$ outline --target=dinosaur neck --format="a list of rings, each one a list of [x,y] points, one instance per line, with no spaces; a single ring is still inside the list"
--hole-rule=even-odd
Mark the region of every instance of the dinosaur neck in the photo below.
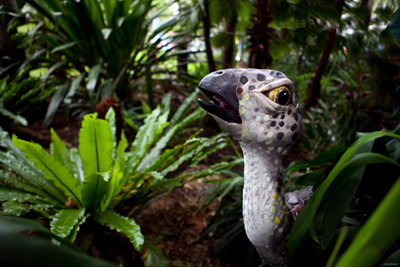
[[[279,148],[269,147],[266,145],[258,143],[248,143],[240,142],[244,154],[245,166],[245,180],[243,192],[243,216],[246,233],[248,237],[255,247],[265,263],[271,266],[283,266],[283,254],[286,248],[287,238],[291,225],[289,212],[287,212],[283,191],[281,175],[282,157],[286,152]]]

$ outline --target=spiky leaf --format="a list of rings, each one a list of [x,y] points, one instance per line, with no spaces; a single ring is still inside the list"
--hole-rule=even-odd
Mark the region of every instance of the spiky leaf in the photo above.
[[[140,231],[140,227],[136,224],[134,220],[120,215],[115,212],[116,211],[111,210],[107,210],[100,213],[94,213],[93,215],[94,219],[102,225],[106,225],[111,229],[123,233],[128,237],[130,241],[134,246],[136,250],[141,251],[141,246],[144,242],[144,238]]]
[[[7,201],[2,204],[2,208],[5,215],[10,215],[19,216],[25,213],[29,212],[29,210],[26,206],[21,204],[14,201]]]
[[[69,235],[71,231],[79,221],[84,215],[85,214],[85,210],[86,209],[83,208],[79,209],[63,209],[56,213],[52,220],[50,224],[51,226],[51,231],[62,238],[64,238]]]
[[[47,154],[43,148],[39,144],[32,143],[18,139],[16,136],[13,136],[13,141],[14,145],[23,151],[27,159],[34,163],[35,167],[43,171],[46,179],[53,181],[56,186],[64,191],[64,193],[72,198],[78,205],[82,205],[81,200],[81,194],[79,185],[79,181],[73,177],[72,173],[59,161],[55,160],[54,156]]]
[[[6,201],[11,200],[23,202],[27,201],[29,202],[36,203],[36,202],[41,200],[42,198],[36,195],[28,194],[30,193],[25,193],[10,189],[2,187],[0,187],[0,201]]]

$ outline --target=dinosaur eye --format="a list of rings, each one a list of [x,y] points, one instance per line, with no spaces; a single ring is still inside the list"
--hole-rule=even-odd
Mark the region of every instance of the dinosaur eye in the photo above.
[[[282,86],[277,88],[276,88],[265,93],[266,96],[276,103],[277,103],[281,105],[285,105],[289,104],[290,100],[290,92],[288,88],[284,86]]]

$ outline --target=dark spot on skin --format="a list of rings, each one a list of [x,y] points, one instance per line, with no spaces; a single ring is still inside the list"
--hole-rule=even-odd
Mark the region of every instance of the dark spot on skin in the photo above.
[[[297,128],[297,124],[294,124],[289,128],[293,131],[295,131]]]
[[[255,88],[254,84],[253,86],[252,84],[250,87],[249,85],[249,90],[254,90]]]
[[[269,74],[270,75],[273,77],[276,77],[276,71],[270,71]]]
[[[237,88],[237,92],[238,94],[242,94],[243,90],[242,88]]]
[[[285,148],[287,148],[292,144],[290,143],[286,145]]]
[[[294,118],[297,122],[299,118],[297,113],[292,114],[294,115]]]
[[[287,113],[289,116],[292,112],[292,110],[290,108]]]
[[[296,109],[297,113],[300,115],[302,115],[302,111],[300,107]]]
[[[260,81],[265,81],[266,80],[266,76],[263,74],[257,74],[257,79]]]
[[[281,117],[282,121],[285,117],[285,115],[282,115]]]
[[[274,121],[270,123],[270,125],[271,127],[275,127],[276,126],[276,122]]]
[[[276,78],[284,78],[285,77],[283,73],[279,72],[276,73]]]
[[[276,126],[275,129],[278,130],[281,128],[278,126]]]
[[[282,120],[280,123],[279,121],[279,126],[283,127],[284,126],[284,122]]]
[[[272,117],[276,119],[279,115],[280,114],[274,114]]]
[[[245,76],[241,76],[240,78],[240,82],[243,84],[246,84],[248,80],[249,79]]]
[[[297,132],[292,136],[292,140],[295,141],[298,137],[298,133]]]
[[[283,132],[279,132],[277,135],[277,140],[282,140],[284,136],[284,133]]]

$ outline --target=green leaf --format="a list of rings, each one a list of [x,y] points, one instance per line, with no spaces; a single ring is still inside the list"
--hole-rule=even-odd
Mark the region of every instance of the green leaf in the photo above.
[[[400,219],[400,211],[398,208],[398,204],[400,200],[400,179],[398,179],[365,224],[360,230],[351,244],[335,266],[337,267],[358,266],[375,266],[388,248],[392,245],[394,241],[400,237],[400,227],[397,226]]]
[[[4,109],[3,103],[0,102],[0,114],[6,117],[19,123],[24,126],[27,126],[28,124],[27,120],[23,117],[15,114],[11,112],[5,108]]]
[[[145,242],[144,245],[148,250],[147,257],[146,256],[145,266],[148,267],[168,267],[170,266],[170,262],[165,257],[163,254],[162,250],[156,246],[148,242]]]
[[[15,136],[13,136],[13,141],[14,145],[23,151],[25,156],[30,161],[34,163],[35,167],[43,171],[46,179],[53,181],[56,186],[64,191],[64,193],[72,198],[78,205],[82,205],[81,201],[81,196],[80,192],[79,181],[75,179],[69,170],[52,156],[46,153],[40,145],[24,141],[19,139]]]
[[[97,113],[85,115],[79,135],[79,153],[81,157],[85,174],[94,173],[102,173],[110,171],[113,163],[112,155],[113,143],[111,137],[111,132],[107,120],[97,119]]]
[[[5,266],[50,266],[67,267],[71,266],[82,267],[116,267],[116,265],[90,257],[81,251],[75,246],[52,233],[46,228],[35,221],[13,216],[0,216],[0,249],[3,253],[0,253],[0,262]],[[57,246],[53,245],[47,240],[33,236],[22,236],[14,234],[22,230],[28,230],[44,236],[54,238],[65,246]]]
[[[144,242],[144,238],[140,231],[140,227],[136,224],[134,220],[120,215],[115,212],[116,211],[111,210],[107,210],[100,213],[94,213],[93,215],[94,219],[102,225],[106,225],[112,230],[116,230],[119,232],[123,233],[128,237],[130,241],[134,246],[137,251],[141,251],[141,246]]]
[[[42,198],[36,195],[31,194],[27,193],[21,192],[3,187],[0,187],[0,201],[6,201],[11,200],[23,202],[28,201],[26,202],[31,202],[35,203],[42,199]]]
[[[59,137],[56,133],[52,127],[50,131],[51,135],[51,139],[52,141],[50,145],[50,150],[55,159],[56,160],[62,163],[72,172],[76,169],[72,166],[74,165],[70,158],[70,154],[67,148],[64,143]]]
[[[112,155],[113,159],[115,155],[116,143],[117,143],[116,138],[116,134],[117,130],[116,125],[116,120],[114,108],[110,107],[107,112],[105,117],[109,124],[110,129],[111,133],[111,139],[113,143],[113,150]]]
[[[82,200],[85,207],[89,207],[96,211],[100,209],[100,204],[105,197],[108,190],[108,184],[105,179],[104,175],[108,175],[108,173],[101,174],[99,173],[89,173],[85,178],[82,188]]]
[[[323,168],[303,175],[298,178],[295,183],[297,185],[303,185],[312,186],[316,186],[316,183],[320,184],[323,180],[325,178],[326,168]]]
[[[116,162],[112,174],[108,183],[108,189],[106,194],[105,195],[101,204],[101,210],[103,211],[107,208],[114,196],[118,194],[121,190],[124,184],[121,182],[123,178],[123,174],[120,170],[119,164],[120,163]]]
[[[390,265],[394,263],[399,263],[400,261],[400,249],[399,249],[390,256],[385,260],[384,264],[381,265],[381,267],[384,267]],[[386,263],[388,264],[385,264]]]
[[[67,237],[82,217],[83,217],[85,213],[85,208],[80,208],[82,209],[62,209],[57,213],[54,216],[51,222],[50,223],[51,227],[51,231],[55,234],[63,238]]]
[[[84,178],[83,165],[78,150],[75,148],[71,148],[70,151],[70,158],[73,165],[72,165],[74,177],[78,179],[82,185]]]
[[[314,227],[314,220],[316,216],[318,209],[321,204],[322,198],[332,182],[334,181],[344,166],[350,159],[357,150],[364,144],[370,141],[381,137],[388,136],[399,140],[400,136],[392,133],[380,131],[379,132],[375,132],[367,134],[359,139],[346,151],[332,170],[328,176],[318,189],[318,194],[314,193],[315,197],[315,202],[312,207],[310,218],[311,225],[310,232],[313,239],[318,243],[318,239]],[[396,162],[388,158],[381,156],[382,162],[392,163],[398,165]]]
[[[51,53],[53,53],[67,49],[74,46],[77,43],[75,42],[69,42],[71,43],[67,43],[54,48],[54,49],[51,50]]]
[[[128,142],[124,133],[124,131],[122,128],[121,134],[121,138],[118,144],[116,152],[116,162],[120,163],[119,164],[119,166],[125,166],[126,159],[126,155],[125,150],[126,150],[128,146]]]
[[[93,95],[97,82],[100,70],[100,66],[99,64],[94,66],[89,70],[88,76],[86,79],[87,84],[86,87],[90,95]]]
[[[73,96],[74,97],[77,90],[78,89],[81,82],[84,76],[84,73],[83,73],[77,77],[71,82],[71,86],[70,86],[67,94],[64,99],[64,103],[69,104],[71,104],[72,100]]]
[[[29,210],[25,205],[18,203],[14,201],[7,201],[2,204],[2,209],[4,214],[6,215],[10,215],[19,216],[28,212],[29,212]]]
[[[64,98],[68,90],[69,86],[70,85],[66,83],[57,87],[56,91],[53,96],[50,102],[42,125],[42,129],[43,129],[47,128],[56,113],[57,110],[61,102]]]
[[[0,183],[11,186],[16,189],[20,189],[27,192],[34,193],[40,195],[45,196],[45,194],[43,194],[42,190],[28,183],[24,182],[16,177],[12,176],[8,173],[0,169]]]

